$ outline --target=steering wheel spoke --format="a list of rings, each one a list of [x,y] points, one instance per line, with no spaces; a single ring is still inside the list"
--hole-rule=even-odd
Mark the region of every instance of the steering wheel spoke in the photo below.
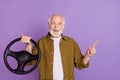
[[[38,60],[38,56],[40,55],[36,54],[38,55],[30,55],[31,59],[30,57],[30,61],[33,60]]]
[[[17,56],[16,52],[13,51],[9,49],[8,48],[6,52],[7,54],[5,55],[10,56],[16,59],[17,57]]]
[[[25,72],[24,70],[25,64],[26,63],[22,63],[20,62],[19,61],[18,66],[14,71],[18,73]]]

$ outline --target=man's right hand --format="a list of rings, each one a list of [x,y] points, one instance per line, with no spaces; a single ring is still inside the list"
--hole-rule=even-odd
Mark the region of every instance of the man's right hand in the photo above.
[[[23,34],[21,36],[21,42],[26,43],[26,45],[25,50],[31,53],[32,51],[32,45],[30,41],[31,37],[27,36]]]
[[[23,34],[21,36],[21,42],[28,44],[32,42],[30,42],[31,37],[27,36]]]

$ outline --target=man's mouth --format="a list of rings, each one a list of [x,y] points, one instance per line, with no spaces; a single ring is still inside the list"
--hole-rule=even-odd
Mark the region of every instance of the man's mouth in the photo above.
[[[59,30],[52,30],[55,32],[59,32]]]

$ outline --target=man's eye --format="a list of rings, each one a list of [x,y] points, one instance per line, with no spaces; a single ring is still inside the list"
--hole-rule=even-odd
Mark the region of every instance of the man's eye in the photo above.
[[[59,25],[62,25],[62,23],[59,23]]]
[[[53,25],[56,23],[51,23]]]

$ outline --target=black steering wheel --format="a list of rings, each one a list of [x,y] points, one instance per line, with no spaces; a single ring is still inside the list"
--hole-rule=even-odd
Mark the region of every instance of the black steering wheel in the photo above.
[[[32,55],[32,54],[26,51],[25,50],[16,52],[11,50],[10,49],[11,46],[16,42],[21,40],[21,38],[17,38],[15,39],[8,44],[4,52],[4,62],[7,68],[12,72],[16,74],[26,74],[32,72],[39,64],[41,55],[40,54],[40,49],[38,45],[34,40],[30,39],[31,43],[35,44],[34,45],[37,49],[37,54],[36,55]],[[18,64],[18,65],[16,69],[14,69],[9,65],[7,58],[9,56],[10,56],[16,59]],[[29,63],[31,61],[34,60],[37,62],[32,66],[33,67],[28,70],[26,72],[24,69],[27,63]]]

